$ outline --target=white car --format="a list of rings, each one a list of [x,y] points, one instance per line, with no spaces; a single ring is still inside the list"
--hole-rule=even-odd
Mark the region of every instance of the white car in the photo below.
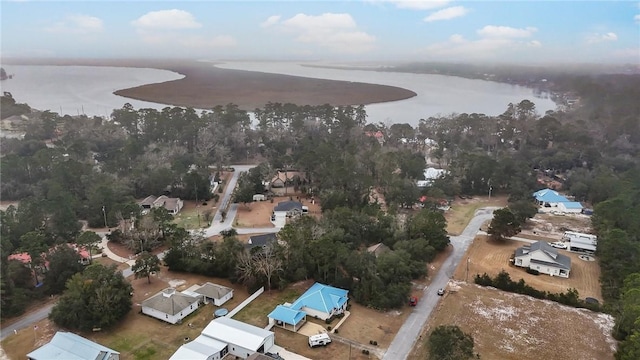
[[[567,249],[567,245],[562,242],[554,242],[549,244],[555,248],[563,249]]]

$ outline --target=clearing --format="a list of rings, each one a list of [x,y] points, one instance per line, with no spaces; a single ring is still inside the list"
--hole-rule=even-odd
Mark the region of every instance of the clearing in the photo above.
[[[480,197],[476,196],[471,199],[456,199],[452,202],[449,210],[445,212],[445,217],[447,221],[447,232],[451,235],[460,235],[474,215],[477,210],[484,207],[494,206],[495,207],[503,207],[507,205],[508,196],[500,195],[502,196],[484,197]]]
[[[293,195],[291,196],[281,196],[273,197],[273,201],[269,200],[263,201],[252,202],[244,204],[238,204],[237,214],[233,224],[234,227],[243,228],[263,228],[274,227],[270,220],[274,208],[279,202],[292,200],[299,201],[305,206],[309,207],[309,214],[316,217],[321,215],[321,208],[318,201],[314,201],[314,203],[308,198]]]
[[[571,270],[569,278],[552,277],[544,274],[534,275],[527,273],[524,268],[517,267],[508,262],[517,248],[527,244],[523,242],[511,240],[500,242],[491,240],[486,236],[477,236],[465,254],[465,258],[469,258],[469,270],[467,279],[465,265],[463,260],[454,274],[454,279],[472,282],[475,275],[485,273],[495,277],[502,269],[510,274],[512,280],[517,281],[522,278],[528,284],[537,289],[553,292],[563,292],[570,288],[577,289],[581,298],[592,297],[602,301],[600,282],[600,269],[598,261],[585,261],[578,258],[579,254],[563,250],[558,250],[571,258]]]
[[[505,292],[492,288],[485,288],[472,284],[456,282],[457,291],[447,293],[440,302],[436,310],[423,330],[421,337],[423,341],[419,341],[407,359],[414,360],[427,358],[428,350],[425,344],[432,329],[440,325],[457,325],[465,332],[473,336],[475,344],[474,350],[484,359],[519,360],[558,359],[602,360],[613,359],[617,343],[610,334],[614,325],[614,318],[609,315],[570,307],[549,301],[535,299],[527,296]]]

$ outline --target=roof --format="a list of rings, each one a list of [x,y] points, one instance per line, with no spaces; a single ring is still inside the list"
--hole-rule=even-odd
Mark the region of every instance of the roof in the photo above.
[[[274,207],[274,211],[290,211],[296,209],[302,210],[302,203],[297,201],[286,201],[282,202],[279,202],[275,208]]]
[[[268,337],[273,336],[273,332],[226,317],[220,317],[213,320],[203,330],[201,334],[227,343],[237,345],[250,350],[257,351]]]
[[[140,202],[140,206],[152,206],[157,198],[156,196],[151,195],[147,197]]]
[[[233,291],[231,288],[209,282],[207,282],[199,288],[195,290],[196,293],[201,294],[209,298],[218,299],[222,298]]]
[[[562,205],[567,209],[582,209],[583,207],[580,202],[574,202],[569,201],[565,202],[562,202]]]
[[[430,167],[431,168],[424,169],[424,174],[425,180],[432,180],[441,177],[447,173],[447,171],[443,169],[438,169]]]
[[[376,255],[376,256],[380,254],[391,250],[390,249],[389,247],[382,243],[378,243],[368,247],[367,250],[370,253],[372,253]]]
[[[252,248],[254,247],[261,246],[265,246],[275,241],[277,241],[277,237],[276,234],[272,233],[268,233],[268,234],[259,235],[255,235],[250,237],[247,243],[247,246]]]
[[[198,302],[197,298],[175,291],[173,288],[168,288],[147,299],[142,302],[142,306],[151,308],[173,316],[177,314],[191,305]]]
[[[120,354],[118,352],[84,338],[73,333],[58,331],[54,336],[49,343],[27,354],[27,357],[36,360],[44,359],[49,360],[97,360],[108,359],[110,354]]]
[[[183,345],[171,356],[169,360],[207,360],[212,354],[216,354],[228,346],[226,343],[217,340],[204,335],[200,335],[194,340]]]
[[[169,197],[165,198],[163,206],[167,209],[171,210],[175,210],[178,206],[178,202],[181,200],[178,198],[167,198]]]
[[[25,252],[22,253],[12,254],[11,253],[8,257],[8,260],[17,260],[23,263],[30,263],[31,261],[31,257],[29,253]]]
[[[542,241],[537,242],[533,243],[528,246],[524,246],[517,249],[516,250],[515,256],[518,257],[534,251],[541,251],[549,257],[551,261],[548,262],[540,260],[531,259],[531,262],[546,265],[551,265],[569,270],[571,269],[571,259],[567,256],[558,253],[557,249],[554,248],[546,242]]]
[[[299,310],[304,307],[327,313],[331,313],[333,309],[342,307],[348,301],[348,290],[340,289],[319,283],[315,283],[290,306],[292,309]]]
[[[277,305],[275,309],[267,317],[276,320],[281,321],[287,324],[294,325],[298,324],[301,320],[305,318],[306,314],[302,311],[292,309],[286,306],[281,305]]]
[[[548,189],[544,189],[534,192],[533,195],[537,201],[544,202],[554,203],[563,202],[568,202],[569,200],[565,197],[559,194],[556,190]]]

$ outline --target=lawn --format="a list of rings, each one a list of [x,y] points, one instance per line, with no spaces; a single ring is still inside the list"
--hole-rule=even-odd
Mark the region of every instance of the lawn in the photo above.
[[[307,282],[301,282],[293,285],[287,289],[282,291],[276,290],[266,291],[260,295],[257,299],[250,303],[233,317],[236,320],[240,321],[260,327],[265,327],[268,323],[267,315],[278,305],[287,302],[291,303],[301,295],[313,283]]]
[[[195,201],[184,201],[184,207],[179,213],[174,216],[174,223],[186,229],[195,229],[208,227],[209,223],[207,222],[205,213],[210,212],[209,219],[212,220],[215,214],[216,208],[213,201],[196,203]],[[208,205],[203,205],[205,203]]]
[[[474,215],[477,210],[481,208],[490,206],[503,207],[507,205],[507,196],[494,196],[492,197],[475,197],[472,199],[457,199],[451,204],[451,208],[445,213],[445,217],[447,220],[447,230],[450,235],[460,235]]]

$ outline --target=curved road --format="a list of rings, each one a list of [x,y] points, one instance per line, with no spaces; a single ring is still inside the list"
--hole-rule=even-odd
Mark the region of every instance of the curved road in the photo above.
[[[408,355],[413,348],[421,332],[423,327],[437,304],[440,298],[436,293],[436,289],[445,288],[449,280],[453,275],[455,270],[461,261],[466,251],[483,223],[489,220],[493,217],[493,210],[498,208],[483,208],[478,210],[461,235],[450,238],[453,249],[452,253],[443,264],[431,283],[429,287],[423,290],[423,294],[418,303],[413,309],[412,313],[408,316],[384,355],[383,360],[395,360],[406,359]]]
[[[224,223],[222,221],[221,210],[225,205],[231,201],[232,195],[240,174],[256,166],[257,165],[230,165],[235,169],[234,173],[229,182],[210,227],[203,230],[204,236],[209,237],[219,234],[221,231],[233,228],[232,224],[237,212],[237,204],[230,204]],[[0,329],[0,341],[16,331],[23,329],[37,322],[46,318],[55,304],[49,304],[37,310],[24,315],[15,322],[7,326]],[[106,244],[106,232],[96,232],[103,237],[102,247],[110,258],[121,263],[125,262],[132,266],[134,260],[122,258],[110,252]],[[238,234],[269,233],[279,232],[280,228],[274,227],[272,228],[236,228]],[[133,274],[130,267],[122,271],[125,278]],[[158,255],[162,260],[163,253]]]

